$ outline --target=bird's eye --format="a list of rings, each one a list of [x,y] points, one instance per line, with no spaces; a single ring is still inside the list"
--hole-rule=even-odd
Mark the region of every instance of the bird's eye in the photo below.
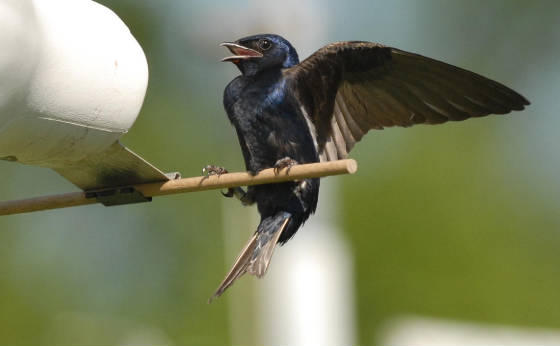
[[[260,49],[263,50],[267,50],[271,48],[272,47],[272,43],[268,40],[266,39],[262,39],[264,40],[260,40],[258,44]]]

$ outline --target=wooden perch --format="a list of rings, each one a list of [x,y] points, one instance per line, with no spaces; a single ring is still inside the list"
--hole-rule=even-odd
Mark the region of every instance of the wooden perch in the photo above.
[[[288,169],[282,169],[277,175],[272,168],[264,170],[254,176],[246,172],[229,173],[218,176],[184,178],[162,182],[135,185],[131,186],[145,197],[152,197],[173,194],[202,191],[214,189],[221,189],[240,186],[246,186],[297,180],[343,174],[354,174],[357,170],[357,162],[351,159],[335,161],[296,165]],[[74,192],[12,201],[0,202],[0,216],[69,207],[100,203],[100,201],[86,192]]]

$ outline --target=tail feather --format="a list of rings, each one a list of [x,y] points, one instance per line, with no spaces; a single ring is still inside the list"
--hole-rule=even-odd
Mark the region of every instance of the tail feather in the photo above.
[[[257,247],[253,254],[254,254],[247,268],[247,272],[260,278],[265,275],[277,243],[291,217],[288,216],[282,220],[280,227],[276,226],[271,235],[264,237],[265,233],[261,233],[259,238]]]
[[[275,246],[291,218],[290,214],[286,212],[279,212],[273,216],[263,219],[259,225],[258,229],[250,239],[237,258],[228,274],[208,302],[209,304],[214,299],[219,297],[223,292],[233,284],[236,279],[247,273],[254,275],[260,278],[265,275],[275,248]]]
[[[219,297],[228,287],[232,285],[235,280],[246,272],[249,263],[253,253],[256,247],[257,243],[258,234],[255,232],[254,234],[238,256],[231,269],[222,282],[216,291],[213,295],[208,301],[210,304],[214,299]]]

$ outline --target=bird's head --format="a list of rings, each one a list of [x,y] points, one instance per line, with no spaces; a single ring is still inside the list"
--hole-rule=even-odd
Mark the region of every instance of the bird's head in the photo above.
[[[242,38],[234,42],[225,42],[221,44],[230,50],[234,54],[221,60],[234,63],[239,68],[243,75],[251,76],[270,69],[276,69],[287,68],[299,63],[297,52],[289,42],[280,36],[271,34],[261,34]]]

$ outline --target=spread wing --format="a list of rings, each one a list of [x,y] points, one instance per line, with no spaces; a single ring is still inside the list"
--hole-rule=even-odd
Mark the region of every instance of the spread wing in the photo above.
[[[340,42],[325,46],[299,64],[286,70],[285,75],[295,91],[296,97],[301,104],[311,129],[315,133],[321,161],[343,159],[361,138],[371,129],[380,129],[391,126],[407,127],[416,124],[439,124],[448,121],[460,121],[472,117],[480,117],[492,114],[506,114],[513,110],[521,110],[530,103],[522,96],[504,85],[471,72],[427,57],[374,43],[366,42]]]

